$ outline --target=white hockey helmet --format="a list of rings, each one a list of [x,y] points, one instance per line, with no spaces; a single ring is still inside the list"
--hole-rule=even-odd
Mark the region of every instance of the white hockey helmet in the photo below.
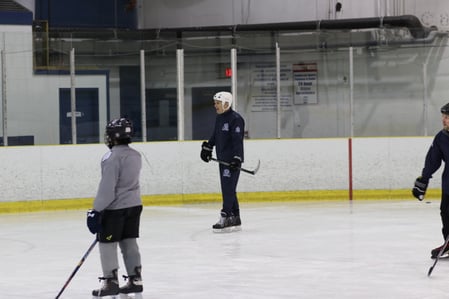
[[[233,101],[233,97],[231,93],[230,92],[222,91],[217,93],[216,93],[213,98],[213,100],[218,101],[220,101],[222,104],[223,110],[225,111],[229,109],[232,105]],[[225,107],[225,103],[228,103],[228,107],[226,109]]]

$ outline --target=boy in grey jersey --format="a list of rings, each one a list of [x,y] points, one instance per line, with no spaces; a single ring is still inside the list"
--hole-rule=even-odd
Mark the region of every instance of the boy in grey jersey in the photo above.
[[[87,212],[87,224],[90,231],[98,236],[100,256],[103,275],[100,279],[104,281],[101,288],[92,291],[93,296],[101,297],[132,293],[141,293],[143,289],[141,275],[141,258],[137,240],[139,236],[140,220],[142,205],[139,180],[141,167],[141,154],[129,146],[133,131],[132,123],[124,118],[111,120],[106,126],[105,143],[111,150],[103,156],[101,163],[101,178],[96,196],[93,204],[93,208]],[[128,276],[124,276],[129,280],[124,287],[120,288],[118,281],[118,256],[117,251],[119,245]]]

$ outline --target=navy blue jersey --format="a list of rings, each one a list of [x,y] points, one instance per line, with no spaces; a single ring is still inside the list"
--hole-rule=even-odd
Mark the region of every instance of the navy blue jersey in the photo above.
[[[422,171],[422,176],[424,180],[430,179],[434,173],[438,170],[444,160],[445,164],[444,170],[442,176],[442,192],[449,195],[449,169],[446,163],[449,159],[449,132],[442,130],[434,137],[432,144],[427,153],[424,167]]]
[[[235,157],[244,162],[244,153],[243,144],[245,123],[241,115],[230,108],[230,109],[223,113],[217,115],[215,123],[214,131],[208,142],[211,146],[215,146],[216,154],[219,160],[230,162]]]

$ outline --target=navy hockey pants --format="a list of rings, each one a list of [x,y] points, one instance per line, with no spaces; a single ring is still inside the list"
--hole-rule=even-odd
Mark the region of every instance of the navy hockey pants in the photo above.
[[[240,170],[230,170],[227,166],[220,164],[219,168],[220,174],[220,179],[222,195],[223,203],[222,212],[225,212],[229,216],[233,214],[236,216],[240,216],[239,205],[236,190],[240,174]]]

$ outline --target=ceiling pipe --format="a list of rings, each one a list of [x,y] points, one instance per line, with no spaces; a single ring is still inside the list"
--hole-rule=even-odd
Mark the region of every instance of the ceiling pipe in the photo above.
[[[157,29],[159,33],[168,32],[206,32],[229,31],[235,33],[249,31],[291,31],[295,30],[300,31],[337,30],[350,30],[361,29],[384,28],[399,28],[403,27],[408,28],[411,34],[415,38],[426,38],[431,29],[424,26],[416,16],[412,15],[404,15],[402,16],[391,16],[379,17],[324,20],[296,22],[273,23],[257,24],[247,24],[227,26],[183,27],[185,28],[163,28]]]
[[[207,32],[229,32],[233,34],[240,32],[259,31],[308,31],[313,32],[323,30],[350,30],[365,29],[388,28],[408,28],[413,38],[420,39],[426,38],[431,31],[435,31],[437,28],[429,28],[424,26],[416,16],[412,15],[404,15],[400,16],[393,16],[362,18],[339,19],[295,22],[270,23],[258,24],[245,24],[214,26],[194,27],[159,28],[155,29],[125,30],[116,29],[112,33],[111,29],[93,28],[50,28],[50,36],[62,38],[61,34],[67,33],[71,38],[82,37],[93,37],[104,40],[113,38],[124,39],[155,39],[162,38],[163,33],[172,33],[179,37],[184,33]],[[112,35],[107,35],[110,30]]]

